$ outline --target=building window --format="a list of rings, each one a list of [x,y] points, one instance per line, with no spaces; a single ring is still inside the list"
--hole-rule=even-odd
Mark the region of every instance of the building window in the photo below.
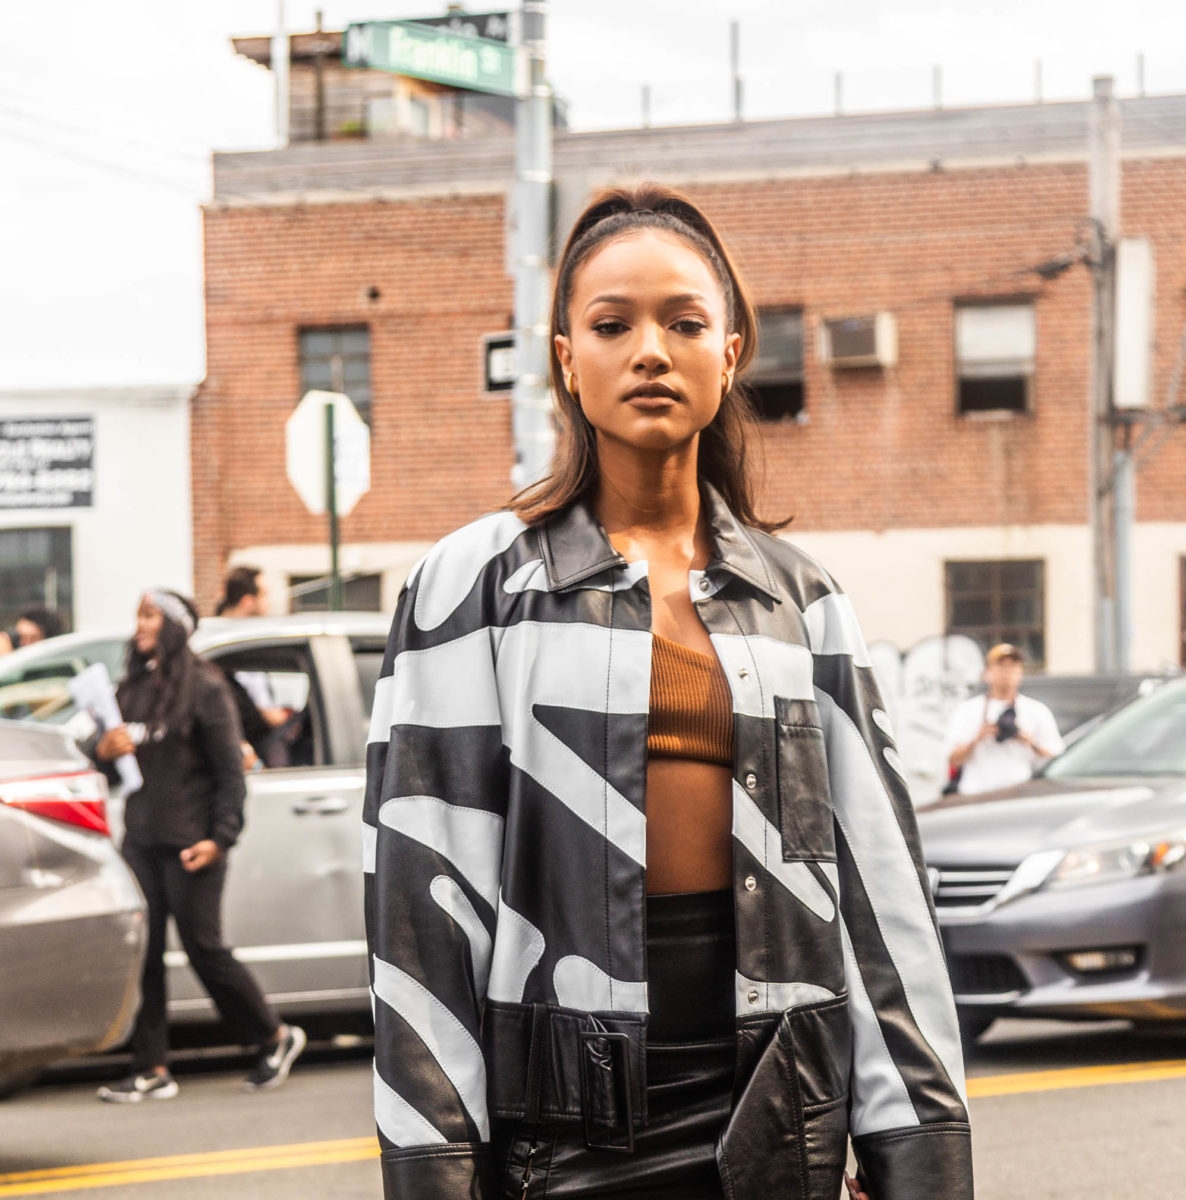
[[[371,417],[370,335],[368,327],[306,328],[299,331],[301,395],[313,389],[341,392],[348,396],[369,426]]]
[[[983,413],[1024,413],[1031,408],[1031,390],[1036,352],[1036,328],[1034,307],[1029,303],[960,306],[955,310],[955,344],[957,387],[957,411],[964,415]]]
[[[313,576],[295,575],[289,577],[290,611],[294,613],[328,611],[330,583],[328,576]],[[342,579],[343,608],[348,611],[381,611],[381,577],[378,573],[347,576]]]
[[[804,357],[803,318],[801,310],[781,309],[765,309],[758,312],[758,352],[745,378],[757,414],[762,421],[776,421],[794,419],[803,411],[805,398],[803,373]]]
[[[1042,667],[1045,661],[1044,616],[1044,563],[1041,559],[979,562],[946,562],[946,594],[947,634],[964,634],[977,641],[985,650],[1000,642],[1009,642],[1023,650],[1028,667]]]
[[[70,527],[0,529],[0,563],[4,564],[0,576],[0,629],[10,629],[22,610],[43,606],[61,615],[65,632],[73,627],[72,531]]]

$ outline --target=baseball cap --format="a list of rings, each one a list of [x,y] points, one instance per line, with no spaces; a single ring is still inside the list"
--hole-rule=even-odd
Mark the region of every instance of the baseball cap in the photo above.
[[[1013,659],[1019,663],[1024,665],[1024,657],[1022,653],[1015,645],[1008,643],[999,643],[990,648],[985,657],[986,665],[992,665],[1004,659]]]

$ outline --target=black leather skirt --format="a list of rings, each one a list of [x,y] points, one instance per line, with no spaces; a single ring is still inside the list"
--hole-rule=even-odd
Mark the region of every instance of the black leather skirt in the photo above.
[[[726,891],[647,898],[647,928],[649,1020],[646,1059],[647,1127],[635,1132],[632,1152],[589,1147],[582,1125],[567,1123],[529,1125],[523,1122],[496,1122],[493,1134],[497,1162],[502,1163],[502,1200],[587,1200],[598,1196],[622,1200],[723,1200],[715,1156],[715,1142],[729,1116],[734,1078],[736,1050],[734,1003],[735,942],[732,893]]]

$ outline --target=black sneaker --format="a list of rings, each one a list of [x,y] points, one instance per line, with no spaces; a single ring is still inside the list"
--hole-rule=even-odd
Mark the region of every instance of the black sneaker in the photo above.
[[[247,1077],[245,1084],[248,1091],[268,1090],[278,1087],[286,1080],[293,1064],[306,1047],[307,1039],[305,1032],[299,1027],[287,1024],[283,1037],[273,1046],[263,1048],[256,1066]]]
[[[99,1087],[96,1094],[100,1100],[117,1103],[138,1103],[145,1099],[158,1100],[170,1100],[179,1094],[179,1086],[170,1073],[162,1075],[152,1071],[132,1075],[116,1083]]]

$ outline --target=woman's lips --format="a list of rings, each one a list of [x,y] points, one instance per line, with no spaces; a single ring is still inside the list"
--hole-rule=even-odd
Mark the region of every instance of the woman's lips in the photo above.
[[[669,407],[680,400],[679,394],[672,389],[664,385],[653,383],[634,388],[625,395],[624,401],[637,408],[661,410]]]

